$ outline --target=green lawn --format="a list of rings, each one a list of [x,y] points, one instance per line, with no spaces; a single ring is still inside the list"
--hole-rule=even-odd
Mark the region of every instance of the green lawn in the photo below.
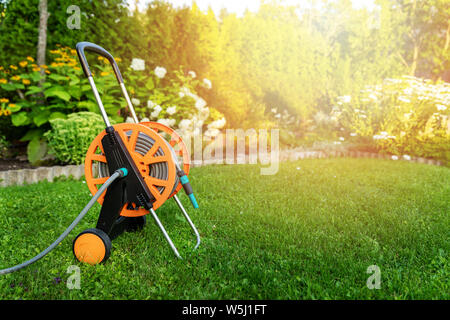
[[[186,195],[181,196],[202,236],[202,244],[196,252],[191,251],[196,239],[172,199],[158,210],[161,219],[185,260],[177,260],[153,220],[148,215],[147,226],[140,233],[127,233],[114,240],[111,258],[104,264],[96,266],[82,265],[74,259],[71,248],[73,238],[85,228],[94,227],[100,206],[96,205],[70,235],[50,254],[33,265],[16,273],[0,276],[0,299],[298,299],[449,299],[450,201],[450,169],[405,162],[371,159],[313,159],[282,163],[279,172],[272,176],[260,176],[260,167],[255,165],[210,166],[192,169],[190,178],[201,208],[195,211],[189,206]],[[6,268],[30,258],[49,245],[69,225],[91,197],[87,187],[82,181],[58,181],[27,186],[0,188],[0,268]],[[65,283],[70,274],[66,273],[68,267],[74,264],[81,267],[81,290],[69,290]],[[377,265],[381,272],[381,288],[370,290],[366,285],[369,265]]]

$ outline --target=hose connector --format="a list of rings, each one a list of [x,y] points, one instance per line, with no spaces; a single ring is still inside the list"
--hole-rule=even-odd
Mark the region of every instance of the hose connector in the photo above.
[[[128,170],[125,168],[121,168],[116,171],[119,172],[120,176],[120,177],[124,177],[128,175]]]
[[[178,175],[181,183],[193,206],[195,209],[199,208],[199,206],[195,197],[191,186],[189,180],[187,176],[183,170],[181,170],[177,172]]]

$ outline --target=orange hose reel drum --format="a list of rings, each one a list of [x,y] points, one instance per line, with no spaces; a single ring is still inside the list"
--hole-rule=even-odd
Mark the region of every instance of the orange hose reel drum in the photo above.
[[[176,178],[176,168],[172,156],[171,151],[165,140],[155,131],[144,125],[131,123],[114,124],[114,129],[118,132],[151,193],[155,199],[153,205],[153,209],[157,209],[171,196],[174,186]],[[106,159],[101,142],[102,138],[106,135],[105,129],[93,140],[87,152],[85,160],[85,175],[86,183],[90,191],[94,195],[98,190],[100,185],[104,183],[109,177],[104,177],[94,176],[94,172],[93,167],[96,162],[106,163]],[[168,171],[167,179],[158,179],[151,176],[149,171],[150,165],[157,163],[166,163]],[[153,146],[143,155],[136,150],[136,144],[139,134],[143,134],[154,140]],[[121,216],[134,217],[145,215],[150,212],[144,208],[134,209],[130,209],[125,205],[120,214]],[[103,204],[104,198],[104,193],[98,200],[99,204]],[[160,148],[164,155],[155,155]],[[157,187],[164,187],[162,191]]]
[[[174,148],[176,155],[181,157],[183,161],[182,168],[185,174],[188,175],[190,167],[190,158],[189,153],[186,146],[184,142],[180,136],[176,131],[169,127],[163,124],[156,122],[141,122],[140,124],[144,125],[151,128],[158,133],[162,132],[167,134],[171,138],[168,142],[172,148]],[[182,189],[182,184],[180,180],[174,192],[170,196],[169,198],[173,197],[176,194]]]

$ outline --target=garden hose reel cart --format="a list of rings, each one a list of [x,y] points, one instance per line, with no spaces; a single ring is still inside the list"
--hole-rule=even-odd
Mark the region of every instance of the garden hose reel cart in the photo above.
[[[95,264],[105,261],[109,257],[112,240],[125,231],[134,231],[142,228],[146,221],[146,215],[150,213],[177,257],[182,258],[155,212],[167,199],[173,198],[197,237],[196,249],[200,243],[199,233],[177,196],[178,191],[183,187],[195,209],[198,205],[187,177],[189,170],[189,155],[185,145],[181,138],[173,129],[156,122],[139,122],[126,89],[119,69],[113,56],[100,46],[87,42],[81,42],[75,47],[83,70],[89,81],[106,127],[92,142],[87,152],[85,162],[85,172],[86,184],[93,195],[97,193],[101,185],[117,170],[123,170],[124,176],[115,180],[97,200],[102,205],[96,227],[81,232],[73,241],[73,252],[78,261]],[[95,52],[107,59],[111,65],[135,123],[124,123],[111,125],[96,86],[85,55],[85,51]]]
[[[44,250],[30,259],[14,266],[0,270],[0,275],[15,272],[36,262],[57,247],[78,224],[97,201],[102,205],[96,227],[85,230],[73,240],[73,251],[76,258],[81,262],[96,264],[106,261],[109,257],[112,245],[111,241],[125,231],[136,231],[145,225],[147,213],[151,214],[176,256],[182,258],[155,212],[169,197],[174,199],[196,236],[197,240],[194,250],[198,248],[200,241],[199,233],[176,194],[183,188],[195,209],[198,205],[187,176],[189,172],[189,155],[185,145],[181,138],[173,129],[156,122],[139,122],[125,87],[120,71],[114,58],[103,48],[95,44],[87,42],[79,42],[76,48],[83,70],[89,81],[106,127],[92,142],[87,152],[85,162],[85,176],[86,182],[93,196],[83,209],[66,230],[51,244]],[[96,87],[84,53],[85,50],[94,52],[106,58],[111,64],[135,123],[126,123],[111,125]]]

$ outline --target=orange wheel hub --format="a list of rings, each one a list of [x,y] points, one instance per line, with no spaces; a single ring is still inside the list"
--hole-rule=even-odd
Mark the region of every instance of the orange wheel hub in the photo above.
[[[176,168],[169,145],[166,142],[162,137],[148,126],[140,124],[126,123],[114,125],[114,128],[119,134],[151,193],[155,199],[153,206],[155,210],[161,206],[168,198],[174,194],[174,187],[176,179]],[[102,184],[108,179],[110,174],[107,171],[106,159],[101,141],[106,134],[105,129],[93,140],[87,152],[85,160],[85,178],[90,192],[94,195]],[[126,204],[120,214],[121,216],[134,217],[141,216],[149,213],[149,211],[143,208],[137,208],[135,204]],[[167,176],[163,179],[152,176],[152,166],[163,165],[167,170]],[[138,139],[143,139],[152,140],[153,144],[148,149],[142,148],[137,145]],[[98,200],[99,204],[103,204],[105,193]]]
[[[92,233],[84,233],[78,237],[74,243],[73,251],[77,259],[81,262],[87,263],[93,265],[97,264],[103,261],[106,255],[106,251],[105,244],[99,236]]]

